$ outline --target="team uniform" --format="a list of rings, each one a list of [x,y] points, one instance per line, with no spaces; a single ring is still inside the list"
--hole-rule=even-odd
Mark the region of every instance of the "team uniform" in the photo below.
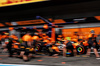
[[[15,53],[16,51],[17,55],[20,55],[20,43],[15,40],[13,40],[12,47],[12,53]]]
[[[28,55],[27,56],[31,53],[31,54],[35,54],[35,49],[33,47],[29,46],[27,46],[26,48],[25,46],[25,51],[24,55]]]
[[[88,44],[89,44],[88,48],[94,47],[92,48],[97,48],[98,43],[97,43],[96,39],[97,35],[93,34],[89,34],[88,39]]]
[[[48,49],[49,49],[49,55],[51,56],[55,54],[59,54],[59,52],[60,52],[58,47],[56,46],[58,45],[52,44],[54,45],[50,45]]]

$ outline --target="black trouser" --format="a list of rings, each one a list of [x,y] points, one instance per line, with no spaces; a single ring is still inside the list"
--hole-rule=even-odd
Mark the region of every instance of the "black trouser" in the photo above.
[[[35,51],[25,51],[24,55],[27,55],[27,57],[30,53],[35,54]]]
[[[37,41],[35,40],[33,40],[33,45],[35,49],[36,47],[36,45]]]
[[[84,46],[85,51],[84,54],[88,53],[87,52],[87,46]]]
[[[39,52],[46,50],[46,46],[44,44],[47,42],[41,42],[41,45],[39,45]]]
[[[49,54],[50,53],[49,48],[53,47],[51,46],[53,45],[48,45],[46,46],[46,50]]]
[[[29,55],[30,53],[35,54],[35,50],[30,51],[29,49],[25,49],[25,51],[24,55]]]
[[[1,41],[0,40],[0,45],[2,45]]]
[[[51,46],[45,46],[45,45],[40,48],[42,48],[42,52],[45,53],[49,53],[49,49],[47,49]]]
[[[92,47],[97,49],[98,51],[99,47],[99,46],[96,40],[92,41],[94,40],[89,40],[88,43],[89,44],[88,48],[91,48]],[[95,43],[95,44],[94,45],[94,43]]]
[[[13,55],[12,48],[8,48],[9,57],[10,56],[12,56]]]
[[[54,52],[49,52],[50,57],[51,56],[55,54],[58,54],[58,52],[54,50],[52,51]]]
[[[17,55],[20,55],[20,49],[17,49],[13,48],[12,51],[12,53],[15,53],[16,51]]]

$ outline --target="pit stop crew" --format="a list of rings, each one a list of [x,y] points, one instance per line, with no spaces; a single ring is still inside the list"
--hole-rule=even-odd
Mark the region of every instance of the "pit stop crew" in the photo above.
[[[25,47],[25,52],[23,56],[23,60],[25,61],[29,61],[29,60],[32,56],[33,53],[34,55],[35,51],[34,47],[30,41],[28,41],[26,46]]]
[[[73,51],[75,57],[77,54],[76,45],[69,40],[66,39],[63,46],[63,56],[66,57],[66,53],[67,49],[69,49]]]
[[[3,52],[7,51],[7,48],[6,48],[9,41],[8,42],[9,34],[10,33],[4,33],[4,35],[2,35],[1,40],[3,51]]]
[[[12,42],[13,42],[12,45],[12,54],[17,53],[18,56],[15,57],[20,57],[20,44],[17,39],[13,39]]]
[[[91,31],[90,29],[90,33],[88,37],[88,42],[89,46],[88,47],[87,54],[85,55],[90,56],[91,48],[92,46],[93,48],[93,50],[95,54],[97,59],[100,59],[99,57],[100,57],[98,53],[97,48],[98,44],[96,40],[97,35],[96,35],[94,30],[92,29]]]
[[[38,34],[39,33],[34,33],[34,36],[32,38],[32,42],[35,49],[36,47],[36,46],[39,40],[40,40]]]
[[[20,55],[22,58],[25,52],[25,50],[28,45],[27,43],[32,41],[32,37],[29,32],[27,33],[22,37],[22,41],[24,42],[21,43],[20,50]]]
[[[48,49],[49,49],[49,56],[58,56],[60,52],[59,48],[58,47],[58,43],[57,45],[55,41],[53,41],[51,45],[50,45]]]

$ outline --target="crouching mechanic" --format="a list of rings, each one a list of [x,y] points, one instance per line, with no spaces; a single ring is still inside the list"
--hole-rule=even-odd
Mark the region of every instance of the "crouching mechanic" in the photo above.
[[[34,33],[34,36],[32,38],[32,42],[35,48],[36,48],[37,43],[38,45],[39,38],[38,33]]]
[[[68,49],[72,51],[73,51],[75,57],[77,54],[76,45],[69,40],[66,39],[63,46],[63,56],[66,57],[66,53]]]
[[[56,42],[54,41],[53,40],[52,45],[50,45],[48,49],[49,49],[50,56],[58,56],[60,53],[60,51],[58,47],[58,44],[54,43]]]
[[[25,42],[22,42],[20,45],[20,58],[22,58],[25,52]]]
[[[18,56],[16,57],[20,57],[20,42],[19,44],[18,40],[14,39],[12,45],[12,53],[17,53]]]
[[[29,61],[29,60],[35,52],[34,45],[33,47],[32,42],[28,41],[30,42],[27,42],[27,45],[25,47],[25,52],[23,56],[23,60],[25,61]]]

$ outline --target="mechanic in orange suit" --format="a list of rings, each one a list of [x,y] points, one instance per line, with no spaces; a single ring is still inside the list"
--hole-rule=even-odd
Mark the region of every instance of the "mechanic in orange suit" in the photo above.
[[[25,34],[22,38],[24,46],[28,46],[27,45],[28,42],[32,42],[32,35],[31,37],[30,33],[26,33],[28,34]]]
[[[10,38],[18,40],[18,38],[15,34],[11,34],[13,35],[10,35]]]
[[[30,33],[26,33],[28,34],[25,34],[22,38],[23,41],[27,42],[28,41],[32,41],[32,35],[31,37]]]
[[[51,47],[52,45],[51,50],[53,51],[50,51],[50,56],[53,56],[51,55],[55,56],[59,55],[60,51],[58,47],[58,44],[55,44],[55,41],[53,41]],[[50,50],[50,49],[49,48],[49,50]]]
[[[32,38],[32,40],[39,40],[38,32],[37,34],[36,32]]]
[[[32,42],[34,47],[36,47],[36,45],[39,41],[40,39],[38,35],[38,33],[34,33],[34,36],[32,38]]]
[[[43,40],[44,40],[50,37],[48,36],[44,33],[43,34],[43,38],[42,36]]]
[[[95,33],[94,29],[92,29],[91,28],[90,33],[88,36],[88,42],[89,46],[88,47],[87,54],[85,55],[90,56],[91,48],[92,46],[97,59],[99,58],[100,60],[99,56],[100,57],[98,53],[97,48],[98,44],[96,40],[97,35]]]
[[[16,56],[19,57],[20,57],[20,43],[16,40],[18,39],[13,39],[12,47],[13,51],[12,49],[12,54],[15,53],[19,54]]]

